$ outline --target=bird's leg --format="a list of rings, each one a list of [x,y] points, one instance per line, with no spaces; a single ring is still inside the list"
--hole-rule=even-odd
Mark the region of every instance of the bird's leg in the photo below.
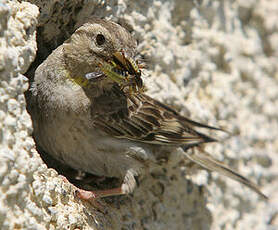
[[[76,189],[76,194],[80,199],[93,201],[96,199],[102,198],[104,197],[120,195],[125,195],[131,193],[135,188],[137,183],[135,177],[137,174],[136,172],[132,170],[128,170],[124,178],[123,182],[120,187],[111,189],[95,191],[88,191],[77,188]]]
[[[86,201],[94,201],[97,199],[105,197],[119,195],[123,195],[127,193],[123,191],[121,187],[110,189],[103,190],[91,191],[84,190],[77,187],[71,183],[70,183],[66,177],[62,176],[63,181],[70,184],[74,187],[75,191],[75,195],[79,198]]]
[[[136,182],[135,176],[137,176],[137,175],[136,171],[131,170],[127,170],[127,171],[124,177],[123,182],[120,187],[115,188],[111,189],[102,190],[94,191],[88,191],[81,189],[77,188],[74,184],[73,186],[75,190],[75,195],[79,198],[83,200],[95,203],[100,209],[101,204],[100,206],[97,201],[97,200],[101,198],[106,197],[120,195],[125,195],[131,193],[135,188],[137,183]],[[67,182],[71,184],[67,179],[66,177],[62,176],[64,182]]]
[[[124,192],[123,192],[121,187],[119,187],[117,188],[109,189],[105,190],[91,191],[87,191],[82,189],[76,188],[76,196],[81,199],[84,200],[91,201],[95,201],[93,200],[97,199],[110,196],[120,195],[124,195],[126,193]]]

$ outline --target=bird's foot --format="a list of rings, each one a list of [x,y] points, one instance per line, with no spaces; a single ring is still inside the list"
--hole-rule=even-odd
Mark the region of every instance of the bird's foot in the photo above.
[[[92,191],[87,191],[82,189],[76,188],[76,192],[75,193],[77,197],[83,200],[92,201],[90,200],[95,200],[100,198],[112,196],[119,195],[123,195],[124,193],[121,188],[121,187],[117,188],[104,190]]]
[[[90,203],[98,209],[103,212],[104,208],[102,204],[98,201],[100,198],[118,195],[122,195],[126,194],[122,189],[121,187],[110,189],[94,191],[89,191],[78,188],[70,182],[68,180],[66,177],[62,176],[63,182],[71,184],[74,188],[75,192],[74,193],[75,197],[79,198],[79,199],[90,202]]]
[[[100,211],[105,214],[106,212],[106,208],[101,204],[99,199],[105,197],[120,195],[124,194],[121,188],[117,188],[104,190],[92,191],[88,191],[74,187],[76,188],[75,192],[75,196],[82,200],[87,201]]]

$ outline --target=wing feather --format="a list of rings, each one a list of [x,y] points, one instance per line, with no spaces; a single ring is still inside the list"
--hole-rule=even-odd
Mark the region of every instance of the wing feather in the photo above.
[[[111,100],[126,100],[122,102],[117,101],[117,105],[123,105],[114,107],[109,102],[110,110],[108,113],[106,108],[102,110],[107,112],[102,114],[101,113],[96,116],[94,125],[110,135],[111,135],[117,138],[124,138],[136,141],[156,144],[179,145],[197,145],[200,143],[216,141],[215,139],[211,138],[206,135],[195,130],[194,127],[204,127],[204,128],[220,130],[220,129],[200,124],[189,119],[181,116],[175,111],[169,107],[151,98],[144,94],[125,94],[118,98],[111,98]]]

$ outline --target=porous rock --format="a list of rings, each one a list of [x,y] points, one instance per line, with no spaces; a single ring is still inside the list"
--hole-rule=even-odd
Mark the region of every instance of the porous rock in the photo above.
[[[276,229],[278,224],[278,210],[277,183],[278,123],[277,113],[278,103],[278,9],[276,0],[198,1],[130,1],[126,0],[112,1],[99,0],[87,1],[49,1],[31,0],[27,2],[3,0],[0,4],[0,189],[0,229],[215,229]],[[138,41],[140,53],[147,57],[148,70],[144,70],[144,79],[148,89],[147,93],[171,105],[184,114],[196,120],[216,126],[220,125],[235,134],[219,143],[208,145],[206,150],[260,185],[263,191],[270,196],[269,202],[265,202],[247,188],[217,174],[190,167],[178,153],[152,170],[147,178],[140,178],[140,185],[133,195],[104,199],[100,201],[101,208],[78,199],[74,195],[73,187],[62,179],[55,170],[47,167],[36,150],[32,135],[32,122],[27,112],[24,93],[28,88],[28,76],[31,80],[33,71],[46,57],[54,49],[70,36],[74,29],[92,15],[111,19],[120,23],[132,32]]]

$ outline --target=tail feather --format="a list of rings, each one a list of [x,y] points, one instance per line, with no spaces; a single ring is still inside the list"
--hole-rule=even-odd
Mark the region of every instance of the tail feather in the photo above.
[[[201,166],[211,171],[215,171],[219,173],[237,181],[245,185],[254,191],[262,197],[267,200],[268,198],[267,196],[262,193],[257,185],[241,175],[236,172],[221,162],[218,161],[209,156],[209,155],[202,152],[196,151],[193,150],[193,154],[189,154],[186,152],[184,152],[187,158]]]

